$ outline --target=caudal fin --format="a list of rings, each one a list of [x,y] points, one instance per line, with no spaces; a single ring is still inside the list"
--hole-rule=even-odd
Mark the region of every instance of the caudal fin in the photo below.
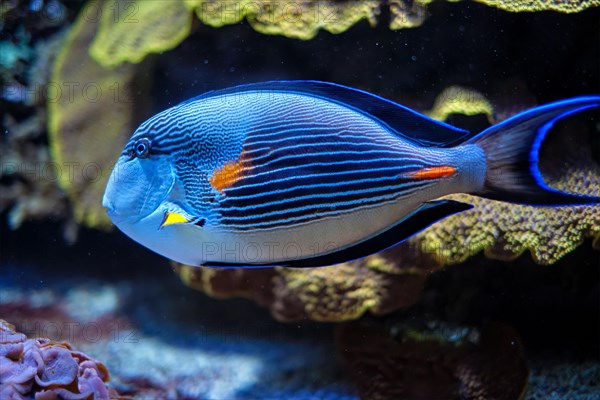
[[[481,147],[486,155],[487,171],[483,189],[475,194],[488,198],[519,203],[545,205],[567,205],[600,203],[600,197],[570,194],[547,186],[542,178],[538,165],[539,150],[546,135],[555,122],[570,115],[592,108],[600,107],[600,96],[590,96],[570,99],[553,103],[535,108],[516,115],[487,129],[467,141]]]

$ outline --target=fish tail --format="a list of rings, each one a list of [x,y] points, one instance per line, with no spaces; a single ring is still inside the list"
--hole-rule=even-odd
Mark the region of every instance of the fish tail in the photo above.
[[[565,100],[534,108],[516,115],[485,130],[467,141],[479,146],[484,151],[486,159],[486,175],[482,189],[478,190],[475,194],[492,199],[524,204],[541,205],[567,205],[600,203],[600,197],[572,194],[549,187],[544,181],[538,166],[539,151],[544,138],[555,122],[575,113],[588,109],[600,107],[600,96],[589,96]]]

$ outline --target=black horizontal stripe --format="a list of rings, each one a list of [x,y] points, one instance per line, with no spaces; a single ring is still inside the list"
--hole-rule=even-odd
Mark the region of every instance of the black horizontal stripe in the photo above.
[[[271,227],[278,226],[288,226],[296,224],[298,219],[310,221],[318,219],[320,214],[327,213],[342,214],[356,209],[361,206],[368,205],[377,205],[387,200],[391,201],[397,198],[408,195],[422,189],[432,183],[423,181],[415,183],[410,189],[400,190],[396,187],[387,187],[375,188],[371,193],[358,193],[354,192],[336,193],[334,197],[323,198],[295,199],[288,203],[275,205],[266,204],[258,209],[246,210],[219,210],[222,217],[220,222],[224,225],[229,225],[239,228],[246,226],[254,227],[261,226],[266,224]]]
[[[282,213],[290,209],[312,206],[324,203],[331,204],[346,196],[350,196],[357,201],[377,196],[383,191],[391,190],[401,194],[411,191],[416,187],[424,186],[425,181],[417,181],[401,180],[393,177],[385,180],[381,180],[357,183],[341,184],[336,186],[332,185],[328,187],[315,187],[297,188],[285,193],[276,192],[256,198],[243,198],[237,197],[233,199],[227,198],[221,205],[221,213],[225,215],[245,217],[276,212]]]
[[[392,189],[379,192],[377,197],[373,197],[360,199],[355,195],[340,196],[335,203],[322,203],[314,205],[309,209],[306,209],[286,212],[282,215],[255,215],[247,212],[242,216],[231,216],[227,213],[222,215],[220,223],[223,227],[241,231],[254,230],[261,230],[279,228],[289,228],[304,223],[320,220],[324,218],[341,215],[350,212],[381,205],[396,201],[403,196],[410,195],[410,192],[398,193],[397,190]],[[424,188],[413,188],[413,193]]]
[[[414,163],[424,163],[416,157],[404,158],[400,157],[397,151],[391,150],[371,149],[365,148],[349,150],[345,148],[340,150],[315,149],[315,152],[307,153],[285,153],[269,154],[257,160],[253,158],[246,161],[244,165],[248,167],[246,174],[249,178],[280,169],[285,169],[291,166],[296,166],[317,164],[318,165],[330,163],[333,173],[344,166],[348,169],[358,168],[365,163],[377,163],[377,159],[391,159],[398,158],[398,163],[391,162],[385,165],[393,166],[397,166],[399,162]]]
[[[337,165],[336,171],[326,165],[315,171],[302,166],[297,167],[294,171],[285,171],[264,176],[262,180],[256,180],[252,186],[245,179],[224,191],[228,201],[246,201],[257,202],[268,201],[268,196],[291,196],[300,193],[301,188],[310,187],[314,190],[328,191],[352,184],[368,186],[369,185],[382,185],[399,182],[398,176],[409,170],[416,170],[415,166],[397,167],[384,165],[377,168],[368,168],[349,170]],[[385,180],[384,184],[377,182]]]
[[[303,176],[315,174],[332,174],[349,174],[353,171],[370,169],[377,170],[383,175],[385,175],[384,169],[401,170],[408,168],[435,166],[433,162],[429,163],[420,157],[402,157],[402,153],[387,151],[383,153],[379,151],[371,152],[353,152],[324,153],[297,155],[289,155],[271,160],[270,164],[254,166],[251,160],[244,164],[246,168],[242,179],[232,186],[230,190],[240,190],[246,187],[261,185],[268,181],[291,179],[298,179]]]

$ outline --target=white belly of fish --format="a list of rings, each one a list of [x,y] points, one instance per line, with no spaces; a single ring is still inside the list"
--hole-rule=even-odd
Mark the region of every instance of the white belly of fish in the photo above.
[[[305,259],[332,253],[361,242],[385,230],[416,208],[420,202],[414,199],[403,199],[403,200],[351,212],[335,217],[330,217],[289,228],[280,228],[269,230],[227,232],[207,230],[192,226],[174,226],[165,228],[162,233],[162,239],[150,247],[169,258],[188,265],[201,265],[207,262],[248,265],[259,264],[275,264],[293,260]],[[171,234],[165,235],[170,228]]]

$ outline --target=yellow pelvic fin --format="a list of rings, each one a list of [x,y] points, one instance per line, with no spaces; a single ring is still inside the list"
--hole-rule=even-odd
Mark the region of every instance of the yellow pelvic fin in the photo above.
[[[160,226],[161,229],[167,226],[184,223],[188,223],[190,220],[186,217],[181,214],[175,212],[167,211],[165,214],[163,221]]]

